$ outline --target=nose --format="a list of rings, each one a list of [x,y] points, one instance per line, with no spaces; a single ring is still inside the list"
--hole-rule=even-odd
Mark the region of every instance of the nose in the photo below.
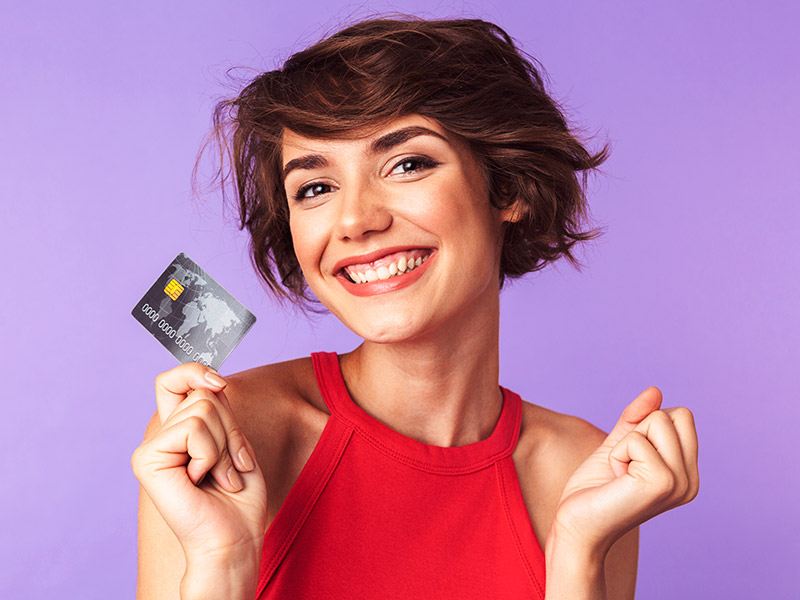
[[[377,186],[366,183],[354,184],[339,193],[339,208],[337,218],[337,236],[343,240],[358,240],[375,233],[387,230],[391,226],[393,218],[390,208]]]

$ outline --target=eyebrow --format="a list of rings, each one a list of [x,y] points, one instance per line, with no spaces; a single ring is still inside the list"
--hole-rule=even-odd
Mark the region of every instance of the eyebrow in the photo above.
[[[388,150],[420,135],[429,135],[437,137],[449,143],[446,137],[430,129],[419,126],[409,126],[388,133],[378,138],[371,143],[368,152],[371,156]],[[313,169],[328,166],[329,162],[325,157],[319,154],[309,154],[289,161],[283,168],[282,177],[284,181],[289,173],[293,170],[298,169]]]

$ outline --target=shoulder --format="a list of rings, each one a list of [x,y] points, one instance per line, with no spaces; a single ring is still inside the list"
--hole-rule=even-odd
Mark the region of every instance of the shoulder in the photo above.
[[[236,416],[255,417],[257,421],[264,417],[296,416],[307,411],[312,412],[326,411],[325,405],[317,386],[311,357],[303,357],[283,362],[261,366],[224,377],[228,383],[225,393]]]
[[[561,413],[523,401],[522,421],[519,441],[513,454],[513,458],[524,500],[538,540],[543,547],[566,481],[574,471],[605,439],[606,433],[587,421],[578,417]]]
[[[268,519],[273,518],[311,454],[328,420],[329,414],[317,385],[311,358],[304,357],[283,362],[262,366],[224,377],[229,384],[224,391],[237,422],[255,451],[257,461],[264,475],[268,491]]]
[[[268,445],[275,447],[298,435],[303,436],[306,430],[327,422],[328,412],[317,385],[311,358],[304,357],[283,362],[261,366],[225,377],[228,384],[224,391],[235,417],[251,443],[256,449]]]
[[[523,401],[522,421],[519,441],[515,453],[515,458],[532,466],[547,467],[544,473],[556,478],[566,472],[567,478],[580,463],[600,445],[607,435],[604,431],[587,421],[576,416],[561,413]]]

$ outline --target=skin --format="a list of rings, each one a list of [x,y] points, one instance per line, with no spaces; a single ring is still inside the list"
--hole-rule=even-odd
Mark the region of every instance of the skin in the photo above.
[[[283,163],[311,154],[325,158],[327,165],[291,170],[285,180],[295,252],[313,293],[347,326],[365,340],[358,348],[339,357],[350,395],[361,408],[403,435],[436,446],[459,446],[487,438],[501,413],[499,385],[499,261],[504,223],[515,219],[516,206],[501,211],[490,206],[485,182],[468,148],[431,120],[413,115],[393,121],[367,138],[342,140],[307,139],[288,130],[284,136]],[[328,417],[308,357],[252,370],[222,380],[200,365],[182,365],[159,376],[156,385],[157,410],[131,463],[143,489],[140,499],[140,537],[139,598],[253,598],[263,536],[319,439]],[[639,523],[694,498],[698,489],[696,432],[691,414],[686,408],[660,410],[661,392],[649,387],[627,407],[609,435],[583,420],[524,402],[521,436],[513,457],[533,529],[546,554],[548,599],[632,599],[635,586]],[[350,294],[337,276],[342,259],[393,246],[427,247],[435,251],[422,277],[407,287],[365,297]],[[371,143],[384,134],[414,126],[432,130],[373,154]],[[435,166],[411,160],[426,156]]]

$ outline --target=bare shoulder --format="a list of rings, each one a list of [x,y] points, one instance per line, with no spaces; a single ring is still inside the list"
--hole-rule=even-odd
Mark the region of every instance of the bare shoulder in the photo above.
[[[524,401],[520,437],[513,457],[522,493],[539,543],[543,548],[562,491],[567,480],[574,471],[605,439],[606,433],[587,421],[578,417],[561,413]]]
[[[564,478],[564,482],[579,464],[600,445],[608,434],[587,421],[576,416],[561,413],[523,401],[523,411],[520,438],[513,459],[533,468],[536,473],[549,479]],[[520,480],[524,477],[523,473],[531,471],[519,472]]]
[[[237,418],[241,418],[243,427],[267,425],[277,419],[304,417],[308,413],[327,412],[325,405],[317,386],[310,356],[262,366],[224,377],[228,383],[225,393]]]
[[[543,549],[564,485],[576,468],[605,441],[607,433],[585,420],[575,416],[559,413],[543,407],[524,402],[520,439],[513,455],[522,493],[537,539]],[[632,599],[635,591],[639,542],[638,526],[621,538],[613,545],[606,558],[605,567],[606,588],[609,598]]]
[[[314,448],[327,422],[329,415],[317,385],[310,356],[263,366],[225,377],[228,382],[225,393],[235,417],[255,452],[257,461],[263,472],[268,492],[268,518],[271,522]]]

